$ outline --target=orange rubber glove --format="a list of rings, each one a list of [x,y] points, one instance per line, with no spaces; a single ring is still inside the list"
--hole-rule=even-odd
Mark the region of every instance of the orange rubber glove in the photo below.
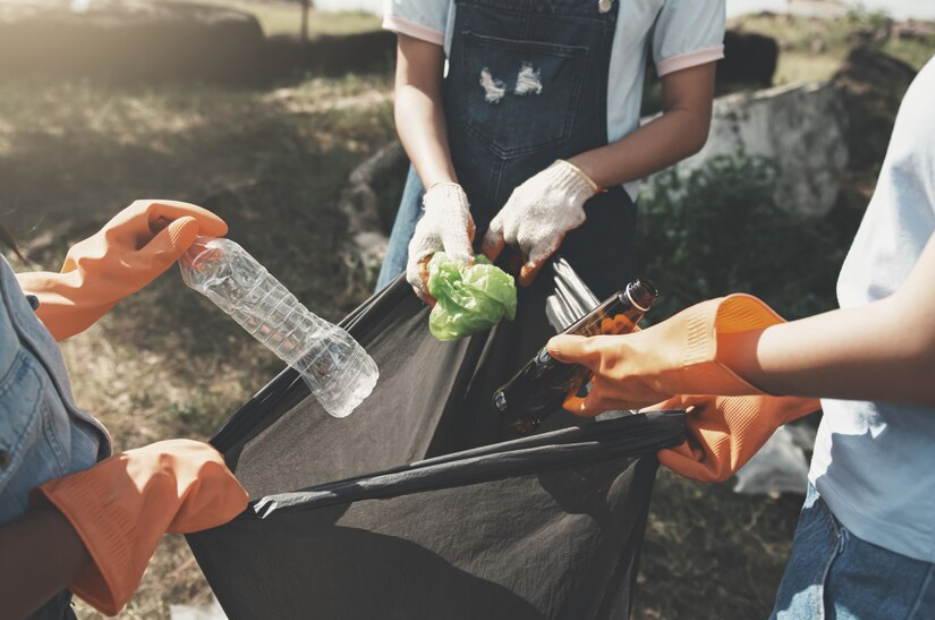
[[[58,342],[86,330],[122,299],[143,288],[167,269],[188,250],[197,235],[224,236],[228,229],[223,220],[206,210],[187,203],[160,200],[156,201],[137,201],[119,213],[96,234],[72,247],[68,253],[61,273],[39,272],[18,274],[17,278],[24,292],[37,296],[40,302],[37,315]]]
[[[587,337],[564,335],[555,336],[547,345],[548,352],[560,362],[582,364],[593,373],[591,390],[585,399],[570,396],[565,402],[566,409],[578,415],[593,416],[608,410],[640,409],[681,394],[741,395],[762,394],[761,390],[745,381],[722,363],[719,357],[730,344],[730,335],[763,329],[785,321],[763,302],[752,296],[737,294],[696,305],[659,324],[628,335]]]
[[[221,455],[209,445],[187,439],[162,442],[113,456],[82,472],[47,482],[34,490],[33,502],[48,501],[60,511],[73,526],[92,557],[92,563],[82,570],[68,588],[104,614],[115,615],[129,600],[139,585],[146,567],[163,533],[190,533],[221,525],[231,520],[245,509],[249,497],[227,467]]]
[[[821,409],[819,400],[794,397],[777,397],[761,395],[736,397],[702,396],[677,396],[651,409],[688,409],[686,423],[689,440],[676,448],[663,450],[658,453],[659,461],[677,474],[701,482],[720,482],[728,479],[749,461],[779,427]]]

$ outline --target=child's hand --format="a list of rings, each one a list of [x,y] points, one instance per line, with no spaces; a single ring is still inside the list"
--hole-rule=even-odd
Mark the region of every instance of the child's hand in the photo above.
[[[493,263],[507,244],[520,251],[524,262],[519,275],[519,281],[522,286],[530,286],[545,262],[558,248],[568,232],[580,226],[586,219],[583,206],[600,189],[575,166],[563,160],[558,160],[550,167],[531,178],[515,189],[507,203],[491,222],[490,227],[483,241],[483,252]]]
[[[469,210],[469,203],[463,188],[455,183],[441,183],[430,186],[423,199],[424,215],[417,225],[412,239],[409,245],[409,254],[407,266],[407,280],[419,297],[429,305],[434,305],[435,301],[428,292],[427,283],[428,278],[427,265],[433,255],[437,252],[443,251],[452,259],[473,265],[474,255],[472,245],[475,233],[475,226]]]

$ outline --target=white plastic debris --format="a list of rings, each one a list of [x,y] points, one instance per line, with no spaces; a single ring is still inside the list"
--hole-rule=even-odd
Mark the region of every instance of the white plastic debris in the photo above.
[[[809,428],[801,425],[780,427],[760,450],[736,475],[735,492],[747,494],[764,494],[795,493],[804,495],[807,489],[809,468],[804,450],[811,450],[814,445],[815,433]]]
[[[216,598],[212,597],[211,604],[204,606],[170,605],[170,620],[228,620],[227,617]]]

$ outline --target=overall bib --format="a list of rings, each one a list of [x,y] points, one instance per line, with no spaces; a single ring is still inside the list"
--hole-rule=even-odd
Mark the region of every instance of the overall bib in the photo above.
[[[452,159],[458,178],[469,199],[477,231],[476,248],[492,220],[517,186],[547,167],[557,159],[566,159],[607,144],[607,90],[609,66],[619,5],[614,1],[607,12],[601,12],[598,0],[457,0],[448,76],[444,83],[444,102]],[[565,258],[601,300],[623,287],[636,276],[634,239],[637,207],[620,185],[590,199],[585,205],[586,223],[568,234],[557,253]],[[405,271],[409,242],[422,213],[423,188],[416,172],[411,168],[377,287],[382,287]]]

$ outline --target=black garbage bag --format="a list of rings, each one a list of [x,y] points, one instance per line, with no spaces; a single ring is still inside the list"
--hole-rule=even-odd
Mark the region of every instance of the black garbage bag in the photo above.
[[[610,416],[591,422],[557,410],[534,435],[517,438],[491,406],[490,396],[555,333],[595,306],[597,301],[564,261],[556,261],[531,288],[520,290],[517,319],[466,340],[442,343],[428,333],[428,311],[400,279],[357,309],[342,324],[370,351],[382,374],[374,393],[347,419],[333,419],[325,413],[293,370],[286,370],[234,415],[213,440],[254,500],[247,512],[227,525],[188,537],[190,546],[227,615],[233,620],[424,620],[627,619],[656,468],[655,451],[682,442],[682,412]]]

